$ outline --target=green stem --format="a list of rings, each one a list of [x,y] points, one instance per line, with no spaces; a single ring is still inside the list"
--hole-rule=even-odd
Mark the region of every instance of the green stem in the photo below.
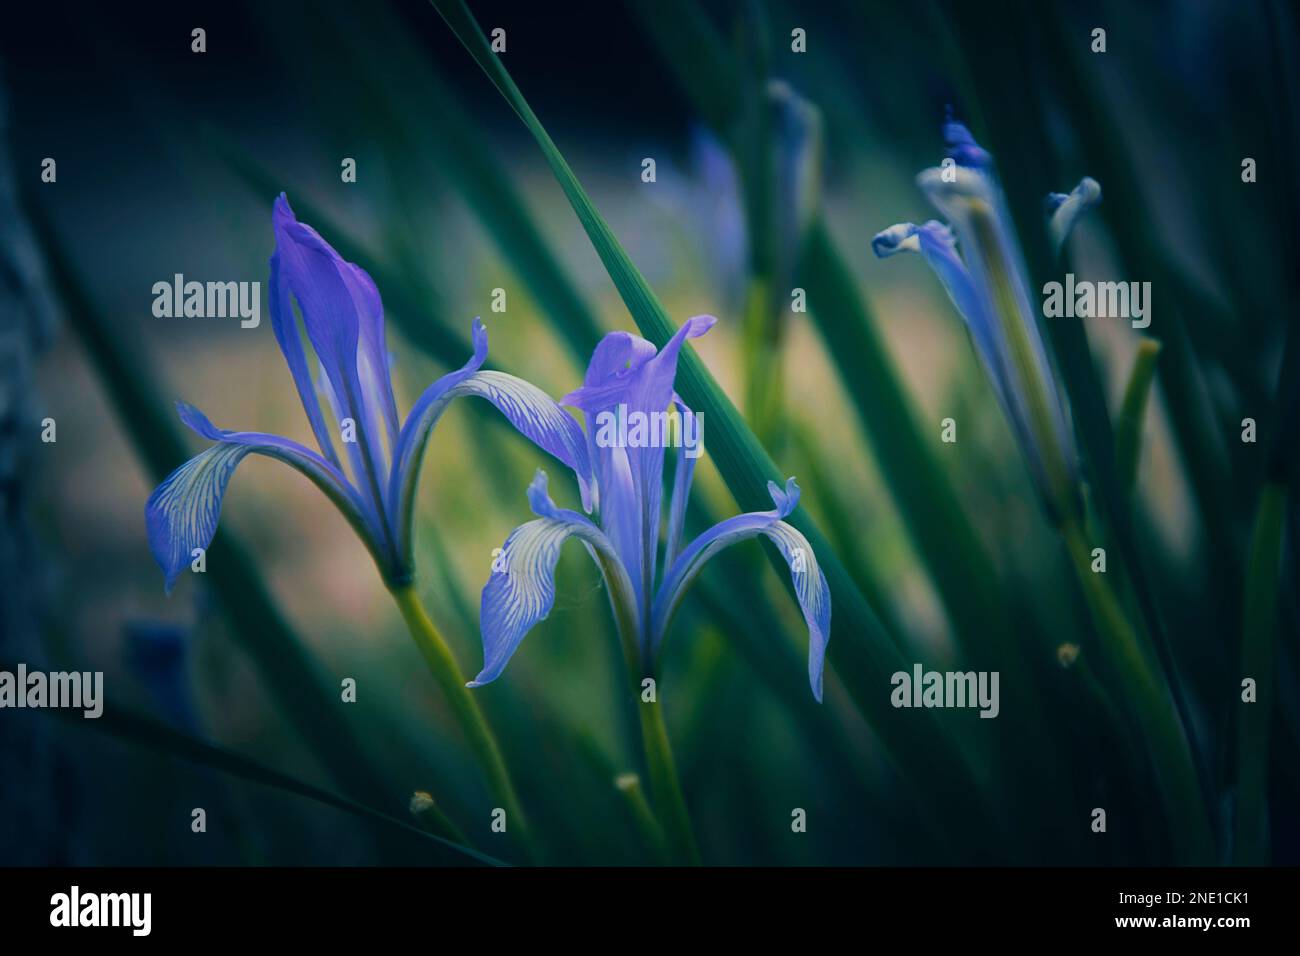
[[[661,826],[647,800],[638,775],[634,773],[621,774],[614,779],[614,786],[623,798],[641,840],[657,863],[669,863],[667,843]]]
[[[615,556],[601,547],[594,552],[610,592],[617,630],[624,653],[631,697],[638,712],[644,756],[654,804],[674,862],[698,866],[700,859],[662,716],[661,706],[657,700],[650,702],[641,700],[642,682],[651,670],[638,638],[642,631],[636,598],[625,573],[621,573]]]
[[[778,320],[772,301],[773,290],[770,277],[755,276],[750,279],[747,291],[742,335],[745,381],[745,413],[758,437],[769,449],[774,448],[780,432],[784,388]]]
[[[1117,599],[1100,574],[1091,571],[1092,554],[1078,521],[1070,518],[1060,526],[1105,654],[1122,683],[1121,689],[1140,726],[1146,730],[1157,783],[1168,821],[1172,843],[1185,863],[1206,865],[1214,861],[1212,837],[1187,739],[1171,700],[1153,670]]]
[[[1264,486],[1257,513],[1245,586],[1245,603],[1243,621],[1241,678],[1252,677],[1256,683],[1255,703],[1245,704],[1237,724],[1237,765],[1233,862],[1239,865],[1266,864],[1269,860],[1267,813],[1268,734],[1271,708],[1274,643],[1276,624],[1282,529],[1286,500],[1285,487],[1272,480]]]
[[[409,811],[418,824],[427,832],[466,846],[470,846],[469,841],[454,823],[438,807],[431,794],[425,791],[417,791],[412,797],[409,804]]]
[[[508,825],[521,835],[523,844],[533,853],[524,815],[498,744],[469,688],[449,647],[425,611],[412,585],[395,586],[391,591],[411,634],[428,667],[447,699],[484,773],[490,792],[506,812]]]
[[[644,751],[653,796],[669,845],[673,860],[680,865],[699,865],[701,860],[671,751],[661,706],[657,701],[642,702],[639,709]]]

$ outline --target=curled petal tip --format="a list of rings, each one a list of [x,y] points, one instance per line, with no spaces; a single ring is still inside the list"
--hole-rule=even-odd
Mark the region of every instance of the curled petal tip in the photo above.
[[[992,163],[992,156],[978,144],[969,130],[964,124],[950,118],[943,125],[943,137],[950,156],[960,165],[981,168],[989,167]]]
[[[800,496],[800,489],[795,478],[789,477],[783,489],[773,481],[768,481],[768,489],[780,518],[784,518],[793,512],[798,504]]]
[[[488,353],[488,339],[487,330],[480,317],[475,317],[471,325],[471,338],[473,353],[462,368],[460,372],[468,372],[477,371],[486,361]]]
[[[549,496],[548,485],[548,477],[545,471],[539,468],[528,488],[527,494],[531,510],[540,517],[551,517],[557,513],[558,508]]]
[[[293,211],[287,198],[287,194],[281,191],[275,200],[273,206],[273,224],[278,225],[285,222],[297,222],[295,213]]]
[[[686,338],[695,338],[700,337],[707,333],[718,321],[714,315],[702,314],[687,319],[683,326]]]
[[[1084,177],[1069,194],[1053,193],[1047,197],[1047,209],[1049,218],[1048,227],[1053,244],[1059,250],[1082,215],[1090,209],[1100,203],[1102,194],[1100,184],[1092,177]]]
[[[886,258],[901,252],[920,252],[920,245],[918,235],[919,228],[915,223],[906,222],[894,225],[876,234],[873,238],[871,243],[873,252],[878,258]]]
[[[221,440],[223,436],[221,430],[214,425],[200,409],[182,401],[177,401],[175,405],[179,418],[184,425],[202,437],[215,441]]]

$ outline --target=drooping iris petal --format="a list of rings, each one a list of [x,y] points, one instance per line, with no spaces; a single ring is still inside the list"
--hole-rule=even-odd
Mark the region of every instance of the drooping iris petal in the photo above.
[[[165,589],[169,594],[181,571],[192,561],[194,548],[207,548],[216,530],[222,499],[227,482],[240,461],[252,450],[248,447],[234,444],[220,444],[208,448],[173,472],[149,497],[145,511],[150,548],[165,577]]]
[[[791,578],[809,633],[809,680],[815,697],[821,701],[825,651],[830,632],[831,602],[828,584],[808,541],[796,528],[782,520],[792,512],[798,503],[799,489],[794,479],[790,477],[784,490],[769,481],[769,489],[776,507],[773,511],[741,514],[719,523],[692,541],[671,566],[655,599],[652,617],[652,647],[657,653],[678,605],[692,582],[709,558],[730,545],[758,535],[765,535],[775,543],[791,570]]]
[[[1059,252],[1074,226],[1082,215],[1101,202],[1101,188],[1097,181],[1085,176],[1069,194],[1055,193],[1049,194],[1046,205],[1049,217],[1048,225],[1049,235],[1055,251]]]
[[[484,653],[484,668],[468,686],[478,687],[498,677],[529,630],[548,616],[555,599],[554,572],[563,543],[574,536],[589,546],[605,576],[612,598],[633,615],[635,604],[631,583],[609,539],[590,519],[576,512],[556,507],[548,495],[546,474],[539,470],[528,491],[531,507],[538,518],[515,529],[507,539],[481,597],[480,622]]]
[[[401,552],[409,563],[413,543],[410,537],[416,483],[429,435],[451,401],[462,396],[475,396],[485,399],[495,406],[519,432],[572,469],[577,477],[585,507],[591,504],[591,466],[588,457],[586,438],[577,422],[539,388],[519,378],[499,372],[480,370],[487,355],[487,332],[481,321],[476,319],[472,329],[475,353],[463,368],[444,376],[429,386],[416,402],[398,437],[388,493],[389,520],[403,538]]]
[[[145,511],[150,547],[165,576],[165,587],[169,593],[181,571],[192,561],[194,548],[207,548],[215,534],[225,489],[231,475],[246,455],[256,453],[285,462],[299,471],[326,493],[367,543],[374,542],[377,516],[348,483],[336,467],[314,451],[288,439],[263,433],[226,431],[216,428],[198,409],[180,402],[176,404],[183,424],[216,443],[178,468],[149,496]],[[386,561],[388,556],[376,553],[376,561]]]
[[[1004,413],[1014,423],[1015,419],[1003,388],[1007,378],[996,340],[996,327],[965,266],[956,250],[956,241],[950,229],[942,223],[931,220],[922,225],[901,223],[881,232],[873,238],[872,249],[879,258],[886,258],[901,252],[919,253],[937,276],[967,327],[979,359]]]

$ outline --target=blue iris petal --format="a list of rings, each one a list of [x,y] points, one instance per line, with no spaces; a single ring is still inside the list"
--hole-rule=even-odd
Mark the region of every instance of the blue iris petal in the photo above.
[[[623,593],[630,599],[632,585],[608,538],[590,519],[574,511],[559,508],[548,498],[546,473],[539,471],[527,491],[531,505],[538,518],[515,529],[506,540],[491,577],[482,592],[480,618],[484,657],[484,667],[469,686],[482,686],[498,677],[529,630],[550,614],[555,596],[554,573],[561,547],[571,536],[582,539],[598,557],[598,562],[613,580],[607,580],[611,593]]]
[[[776,506],[774,511],[745,513],[722,521],[700,535],[686,547],[673,563],[654,602],[652,621],[653,634],[651,645],[657,651],[661,645],[674,614],[686,591],[709,559],[728,546],[762,534],[776,544],[791,571],[791,577],[799,604],[809,630],[809,678],[814,696],[821,701],[825,650],[830,635],[831,603],[829,587],[810,544],[801,532],[783,520],[798,506],[799,490],[794,478],[789,478],[784,489],[769,481],[769,491]]]

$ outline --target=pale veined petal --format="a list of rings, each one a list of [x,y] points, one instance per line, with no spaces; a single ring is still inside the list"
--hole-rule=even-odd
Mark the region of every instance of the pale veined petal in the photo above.
[[[540,621],[548,617],[555,600],[554,572],[563,543],[574,536],[586,543],[606,578],[620,628],[636,628],[636,605],[631,583],[608,538],[591,520],[577,512],[557,508],[547,495],[546,473],[539,471],[529,489],[529,499],[538,518],[512,531],[494,562],[493,572],[481,595],[480,625],[484,652],[484,668],[468,686],[478,687],[498,677],[526,635]]]
[[[151,495],[145,508],[147,529],[151,549],[165,576],[165,586],[169,593],[181,571],[193,561],[195,548],[207,549],[215,535],[225,490],[232,473],[247,454],[255,453],[281,460],[298,470],[325,492],[358,532],[384,571],[390,567],[393,559],[380,551],[374,522],[378,516],[370,514],[338,469],[318,454],[289,439],[261,433],[224,431],[215,427],[198,409],[178,402],[181,420],[202,436],[218,442],[176,469]]]

